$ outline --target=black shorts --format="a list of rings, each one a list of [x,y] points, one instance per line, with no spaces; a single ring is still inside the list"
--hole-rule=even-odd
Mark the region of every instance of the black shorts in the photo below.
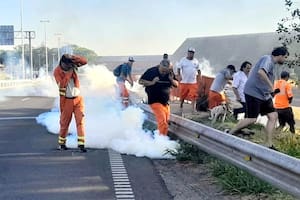
[[[259,114],[264,115],[268,114],[269,113],[275,112],[275,108],[274,108],[272,99],[271,98],[267,100],[262,100],[252,96],[245,94],[246,104],[246,108],[245,117],[248,118],[257,118]]]
[[[295,125],[294,117],[292,108],[290,107],[282,109],[276,109],[276,110],[278,113],[278,118],[280,126],[285,126],[285,123],[289,123],[288,124],[293,126],[294,125]]]

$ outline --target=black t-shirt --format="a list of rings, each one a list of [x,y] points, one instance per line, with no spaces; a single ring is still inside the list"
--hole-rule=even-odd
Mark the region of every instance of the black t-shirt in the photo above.
[[[142,75],[140,79],[143,79],[148,81],[152,81],[155,77],[159,77],[159,81],[155,84],[154,85],[145,87],[145,90],[148,96],[148,104],[159,103],[164,104],[162,105],[167,105],[169,100],[170,93],[170,89],[172,86],[172,84],[170,80],[169,79],[169,74],[164,75],[160,75],[158,66],[156,66],[151,68],[150,68]]]

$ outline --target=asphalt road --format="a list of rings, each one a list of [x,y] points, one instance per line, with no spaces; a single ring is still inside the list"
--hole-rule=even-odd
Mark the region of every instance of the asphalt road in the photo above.
[[[82,200],[91,200],[98,199],[105,200],[116,199],[115,183],[112,177],[112,173],[108,150],[106,149],[91,149],[86,153],[81,153],[76,150],[61,151],[55,150],[57,142],[57,135],[48,133],[45,127],[38,125],[34,118],[40,114],[47,111],[52,107],[53,99],[42,97],[11,97],[0,103],[0,199],[11,200],[19,199],[26,200]],[[143,199],[150,200],[165,200],[172,199],[164,183],[154,167],[150,159],[126,155],[121,155],[125,166],[134,196],[134,199],[139,200]]]

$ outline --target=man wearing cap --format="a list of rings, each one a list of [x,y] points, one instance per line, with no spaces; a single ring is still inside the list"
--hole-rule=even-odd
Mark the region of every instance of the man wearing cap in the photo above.
[[[228,65],[225,69],[222,70],[218,73],[217,74],[212,83],[210,89],[208,96],[209,109],[211,109],[217,106],[221,105],[222,102],[226,100],[225,99],[223,95],[221,93],[224,89],[224,88],[227,83],[231,83],[229,81],[233,79],[233,75],[236,71],[235,68],[236,67],[232,65]]]
[[[192,104],[192,112],[196,112],[195,103],[196,99],[198,95],[198,86],[197,82],[198,76],[201,76],[200,66],[199,65],[199,61],[195,58],[194,57],[195,49],[193,48],[189,48],[188,51],[187,56],[182,58],[178,64],[177,67],[177,78],[180,82],[180,108],[183,109],[183,106],[184,100],[191,100]]]
[[[129,93],[124,82],[127,81],[129,82],[131,86],[133,86],[132,71],[132,66],[135,61],[133,58],[134,57],[129,57],[128,60],[128,62],[121,65],[120,74],[116,79],[119,89],[119,93],[122,100],[122,105],[123,103],[124,108],[128,107],[129,103]]]
[[[145,90],[147,94],[148,98],[148,102],[154,114],[156,119],[159,132],[162,135],[167,135],[168,131],[168,123],[170,115],[170,108],[169,104],[170,92],[171,87],[177,87],[178,83],[175,79],[174,75],[171,71],[170,66],[170,61],[167,59],[165,59],[160,62],[160,64],[148,69],[141,77],[138,84],[145,86]]]
[[[285,71],[281,71],[281,79],[274,82],[274,89],[275,89],[279,88],[280,92],[274,96],[274,106],[278,114],[279,128],[280,129],[284,128],[284,127],[286,123],[289,125],[291,133],[295,133],[295,126],[294,128],[295,122],[292,108],[290,105],[291,101],[292,103],[293,95],[292,88],[291,84],[287,82],[289,78],[289,72]]]
[[[54,77],[59,88],[60,102],[60,128],[58,140],[59,148],[61,150],[67,150],[66,143],[66,137],[68,133],[68,129],[74,112],[75,117],[77,132],[78,147],[80,148],[81,152],[86,152],[85,145],[84,117],[84,105],[83,98],[80,94],[79,86],[80,88],[79,79],[77,73],[77,68],[83,65],[88,64],[86,58],[76,55],[64,54],[61,58],[59,64],[54,71]]]
[[[238,123],[233,129],[228,132],[231,134],[236,134],[237,132],[251,124],[255,123],[259,114],[263,115],[267,115],[268,120],[265,129],[266,134],[265,143],[266,146],[272,149],[276,149],[273,145],[272,139],[272,135],[278,118],[278,115],[274,108],[272,98],[276,92],[280,92],[280,90],[273,90],[274,76],[274,72],[275,64],[283,65],[289,54],[288,50],[284,47],[278,47],[273,49],[271,55],[266,55],[262,56],[250,72],[249,76],[245,85],[244,91],[245,95],[246,103],[246,109],[245,118]]]

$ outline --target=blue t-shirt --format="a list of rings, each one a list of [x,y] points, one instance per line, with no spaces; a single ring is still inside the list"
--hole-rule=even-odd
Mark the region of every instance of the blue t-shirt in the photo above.
[[[125,64],[122,64],[121,68],[121,72],[120,76],[117,77],[117,82],[125,82],[125,81],[124,77],[126,78],[131,74],[132,68],[128,63],[123,63]],[[123,77],[122,75],[123,75],[125,76]]]
[[[248,78],[248,79],[245,85],[244,92],[246,94],[262,100],[267,100],[273,97],[271,95],[270,92],[273,90],[269,86],[264,80],[262,80],[258,73],[259,69],[263,69],[266,73],[271,82],[274,83],[274,71],[275,63],[271,55],[266,55],[260,58],[260,59],[255,66],[250,72]]]

